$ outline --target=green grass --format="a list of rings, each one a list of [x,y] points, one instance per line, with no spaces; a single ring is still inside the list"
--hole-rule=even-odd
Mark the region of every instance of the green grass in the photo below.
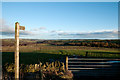
[[[41,51],[29,52],[20,52],[20,64],[35,64],[41,62],[43,63],[48,62],[51,60],[63,60],[63,61],[65,60],[65,56],[68,55],[70,56],[71,55],[86,56],[86,52],[88,52],[88,53],[87,57],[91,57],[104,58],[120,58],[120,53],[118,52],[110,52],[106,51],[108,52],[100,51],[84,50],[39,50]],[[3,52],[2,55],[2,59],[3,65],[6,63],[14,63],[14,52]]]
[[[33,52],[35,53],[20,53],[20,64],[36,64],[40,62],[44,63],[49,61],[50,59],[57,60],[58,60],[62,57],[64,56],[57,54],[59,55],[55,54],[41,53],[37,53]],[[2,61],[3,65],[6,63],[14,63],[14,53],[12,52],[6,52],[2,53]]]
[[[88,54],[88,57],[107,57],[111,58],[109,57],[113,58],[111,57],[116,58],[120,58],[120,52],[114,51],[110,51],[109,53],[109,51],[95,50],[80,50],[76,49],[78,50],[41,50],[36,52],[40,53],[44,53],[53,54],[66,55],[73,55],[82,56],[86,56],[86,52],[88,52],[89,56]]]

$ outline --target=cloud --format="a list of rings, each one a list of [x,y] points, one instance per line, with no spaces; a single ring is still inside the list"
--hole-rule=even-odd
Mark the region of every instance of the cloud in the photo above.
[[[13,28],[7,25],[5,20],[1,19],[0,20],[0,29],[1,27],[0,32],[9,32],[11,33],[15,30]]]
[[[14,36],[15,35],[15,31],[14,27],[12,27],[9,25],[7,23],[4,19],[0,19],[0,33],[3,33],[1,34],[0,35],[5,36],[9,36],[7,37],[11,36]],[[21,31],[20,29],[20,35],[31,35],[32,33],[33,32],[27,31]]]
[[[35,29],[33,29],[30,31],[25,30],[25,31],[20,30],[20,37],[27,38],[40,38],[41,36],[47,38],[58,38],[62,39],[66,38],[71,39],[75,38],[77,39],[92,38],[97,39],[102,38],[106,39],[109,38],[113,39],[111,38],[116,38],[120,37],[119,35],[118,37],[118,33],[120,35],[118,32],[118,30],[103,30],[89,31],[87,32],[83,31],[85,32],[81,31],[71,31],[55,30],[47,30],[46,27],[38,27],[40,28],[36,28],[36,32]],[[6,21],[2,19],[0,19],[0,34],[1,32],[0,37],[1,35],[4,36],[7,38],[11,37],[13,38],[15,34],[15,30],[13,25],[13,27],[9,25],[8,25]]]
[[[20,31],[20,35],[33,35],[33,33],[29,31]]]
[[[76,38],[118,38],[118,31],[116,30],[100,30],[102,31],[98,30],[100,31],[93,31],[81,33],[82,32],[75,32],[77,33],[73,32],[66,32],[58,33],[59,36],[67,37]]]
[[[46,27],[41,27],[38,29],[42,30],[47,28]]]
[[[65,33],[69,31],[56,30],[52,30],[52,31],[49,32],[52,33],[59,33],[57,34],[61,33]]]
[[[46,30],[46,27],[41,27],[37,28],[31,30],[33,31],[37,31]]]
[[[0,33],[2,33],[2,35],[12,35],[14,33],[14,29],[6,24],[6,21],[2,19],[0,19]]]

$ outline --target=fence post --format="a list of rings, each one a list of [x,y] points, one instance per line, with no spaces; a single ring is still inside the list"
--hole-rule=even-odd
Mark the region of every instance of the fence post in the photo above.
[[[68,70],[68,56],[66,56],[66,70]]]
[[[86,57],[88,57],[88,52],[86,52]]]

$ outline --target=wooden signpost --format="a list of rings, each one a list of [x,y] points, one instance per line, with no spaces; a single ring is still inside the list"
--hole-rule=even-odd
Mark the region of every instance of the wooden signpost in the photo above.
[[[17,79],[19,79],[19,30],[25,30],[25,27],[24,26],[20,26],[18,22],[16,22],[15,25],[15,79],[19,80]]]

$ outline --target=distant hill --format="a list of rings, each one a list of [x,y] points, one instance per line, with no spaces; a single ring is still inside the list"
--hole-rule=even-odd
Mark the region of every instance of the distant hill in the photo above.
[[[24,46],[28,45],[37,44],[42,44],[42,43],[58,46],[84,46],[95,47],[99,47],[114,48],[120,48],[120,40],[116,39],[112,40],[114,39],[110,40],[106,40],[92,39],[71,39],[57,40],[47,40],[33,39],[20,39],[20,46],[24,45]],[[13,39],[2,39],[2,46],[14,46],[15,40]]]

